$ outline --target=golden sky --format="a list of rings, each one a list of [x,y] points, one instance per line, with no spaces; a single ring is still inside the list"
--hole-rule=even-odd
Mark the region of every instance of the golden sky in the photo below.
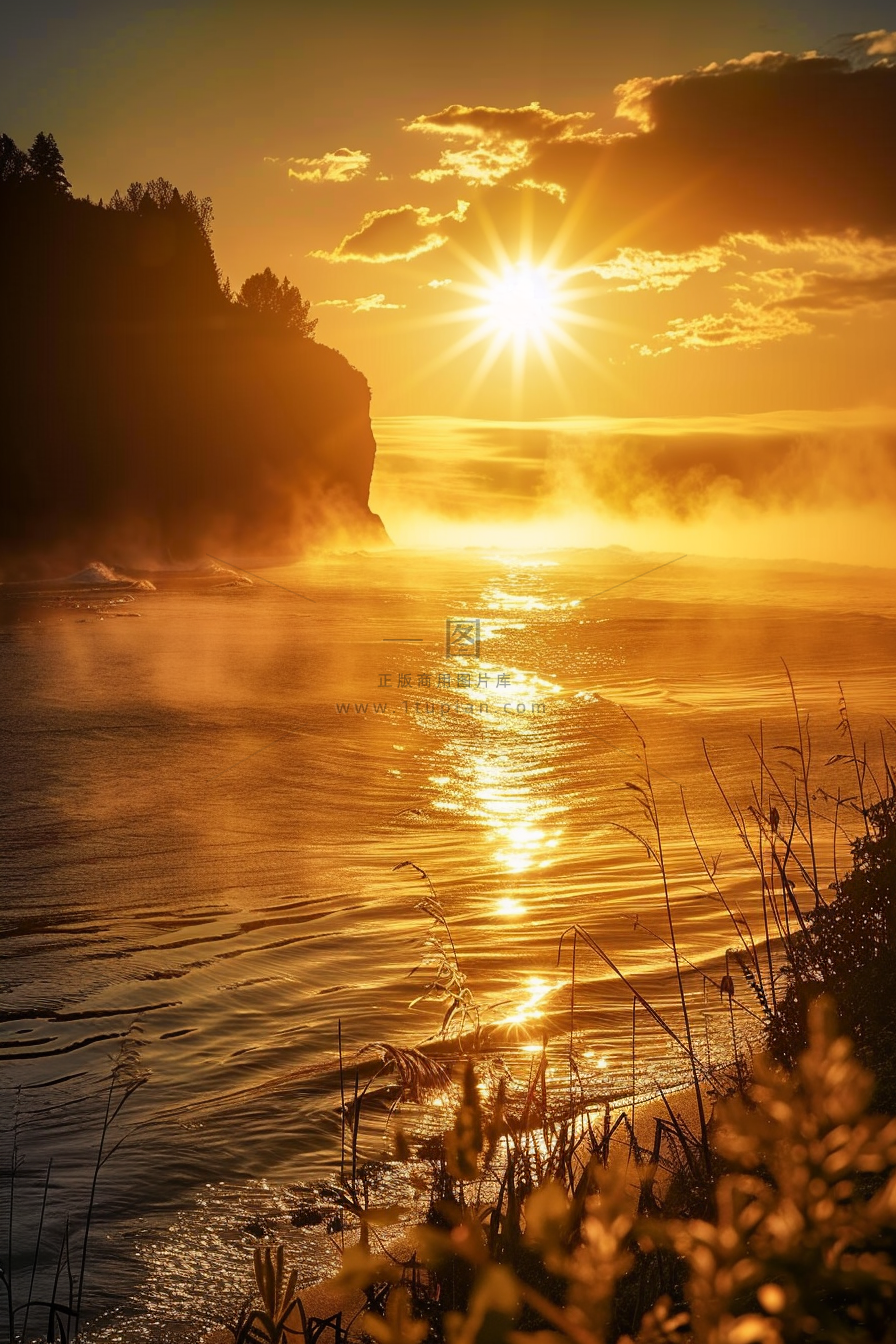
[[[432,417],[421,469],[433,444],[456,465],[467,461],[465,424],[568,421],[553,448],[577,489],[596,494],[619,521],[647,511],[679,523],[724,498],[765,513],[819,507],[861,510],[868,495],[892,510],[896,281],[896,176],[889,169],[896,102],[896,5],[889,3],[603,3],[404,5],[269,3],[253,4],[14,6],[2,94],[4,129],[26,144],[40,128],[56,133],[76,192],[105,197],[134,179],[163,176],[214,200],[216,258],[235,286],[265,264],[299,284],[319,320],[318,340],[337,346],[368,376],[383,447],[407,417]],[[481,444],[481,477],[507,501],[518,485],[506,458],[495,476],[495,433]],[[607,469],[569,468],[571,442],[601,444],[601,462],[624,463],[624,487],[611,486]],[[542,473],[532,485],[532,436],[522,430],[526,498],[544,500],[557,485]],[[882,539],[848,552],[882,564]],[[845,460],[867,473],[862,483],[835,465]],[[441,428],[446,416],[457,420],[450,451]]]

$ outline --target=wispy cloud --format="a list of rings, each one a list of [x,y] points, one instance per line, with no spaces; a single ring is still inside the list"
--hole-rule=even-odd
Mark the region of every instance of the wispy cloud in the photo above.
[[[330,306],[350,309],[354,313],[363,313],[382,310],[397,310],[405,307],[407,305],[387,302],[384,293],[378,293],[352,299],[337,298],[317,301],[313,306],[317,307]]]
[[[835,313],[896,301],[896,269],[874,276],[831,275],[820,272],[811,272],[800,275],[792,272],[788,278],[793,292],[773,301],[771,307],[800,310],[804,312]]]
[[[642,290],[667,291],[677,288],[698,272],[718,273],[734,253],[730,246],[720,244],[715,246],[691,250],[683,253],[669,253],[632,248],[620,248],[611,259],[583,269],[582,273],[593,274],[612,284],[617,292],[630,292]]]
[[[706,262],[706,269],[716,271],[735,261],[752,261],[751,269],[739,269],[725,288],[739,295],[725,313],[673,318],[651,342],[633,345],[638,354],[653,356],[667,353],[676,346],[695,350],[731,346],[750,348],[815,331],[818,320],[896,301],[896,244],[854,235],[831,237],[817,235],[791,239],[751,235],[728,235],[718,246],[682,256],[622,253],[594,271],[609,278],[631,266],[636,275],[643,268],[647,279],[622,288],[649,287],[653,271],[659,288],[671,287],[689,277]],[[791,263],[763,268],[762,261],[770,255]]]
[[[730,310],[720,315],[708,314],[689,319],[677,317],[672,319],[658,340],[693,349],[733,346],[751,348],[790,336],[808,334],[814,329],[813,325],[795,312],[773,305],[758,305],[742,300],[735,300]],[[641,346],[638,351],[643,354],[667,353],[669,346],[664,347],[662,351],[650,346]]]
[[[292,157],[285,160],[267,157],[266,162],[277,164],[284,162],[288,167],[288,177],[297,181],[312,183],[347,183],[365,175],[371,156],[364,151],[342,148],[326,153],[319,157]]]
[[[594,138],[600,134],[589,127],[595,113],[584,111],[561,114],[542,107],[537,100],[516,108],[500,108],[484,105],[472,106],[453,104],[436,113],[420,115],[406,125],[406,130],[438,135],[458,136],[475,139],[489,139],[520,140],[528,142],[587,137]]]
[[[516,190],[534,190],[554,197],[562,203],[566,202],[567,194],[566,189],[557,182],[539,181],[531,177],[527,177],[517,182],[512,184]]]
[[[732,233],[725,241],[736,247],[752,246],[773,254],[789,253],[798,256],[806,256],[827,266],[844,268],[853,274],[877,274],[896,266],[896,241],[864,236],[855,230],[835,234],[812,232],[774,237],[763,233]]]
[[[488,143],[476,143],[457,150],[444,150],[440,156],[438,168],[420,170],[412,175],[417,180],[433,183],[449,178],[457,178],[469,185],[493,186],[511,173],[527,166],[530,160],[530,150],[527,142],[494,140]]]
[[[357,229],[348,235],[331,251],[317,250],[309,254],[313,257],[335,263],[353,261],[369,263],[383,263],[409,260],[442,247],[447,241],[447,235],[438,227],[446,222],[463,220],[468,208],[468,202],[458,201],[455,210],[442,213],[433,213],[425,207],[415,207],[409,204],[395,208],[368,212]]]
[[[441,152],[437,167],[420,170],[414,176],[420,180],[434,182],[449,178],[457,178],[471,185],[492,186],[531,164],[536,146],[564,140],[594,141],[602,138],[602,133],[588,128],[595,114],[588,112],[556,113],[535,102],[519,108],[503,108],[454,104],[436,113],[418,116],[404,129],[443,137],[451,146]],[[557,182],[545,182],[531,176],[513,185],[547,192],[565,200],[565,189]]]

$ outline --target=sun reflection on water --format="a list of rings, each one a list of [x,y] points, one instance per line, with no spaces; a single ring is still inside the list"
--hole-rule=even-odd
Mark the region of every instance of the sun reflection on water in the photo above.
[[[471,811],[488,829],[491,834],[494,860],[509,873],[520,873],[549,866],[564,832],[553,819],[565,809],[564,805],[547,797],[536,797],[530,785],[508,781],[506,767],[501,761],[483,756],[471,758],[468,763],[473,776]]]
[[[501,898],[496,903],[495,910],[496,915],[508,918],[514,918],[523,916],[527,913],[526,908],[518,899],[506,896]]]
[[[523,1026],[544,1016],[544,1001],[554,992],[564,987],[566,981],[551,982],[537,976],[530,976],[524,983],[524,996],[521,1002],[517,1004],[509,1015],[501,1019],[501,1025]]]
[[[485,844],[495,863],[507,873],[520,874],[552,866],[565,833],[559,821],[569,805],[550,792],[550,769],[535,753],[538,740],[533,740],[531,753],[518,746],[514,753],[508,753],[502,734],[482,736],[476,745],[451,743],[447,748],[452,773],[433,774],[428,778],[436,793],[432,803],[434,810],[465,815],[485,829],[489,838]],[[533,718],[532,706],[544,702],[547,696],[560,688],[540,677],[509,674],[515,678],[513,688],[507,692],[511,704],[524,706],[527,720]],[[495,912],[506,917],[526,913],[521,905],[508,897]],[[481,695],[474,686],[466,691],[472,699]],[[507,727],[514,730],[516,716],[508,717]]]
[[[551,600],[539,595],[528,593],[510,593],[494,585],[483,592],[483,599],[489,611],[567,611],[580,607],[580,599]]]

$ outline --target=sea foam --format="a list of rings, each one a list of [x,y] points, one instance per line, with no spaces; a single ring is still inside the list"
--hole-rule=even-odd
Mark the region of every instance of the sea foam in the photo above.
[[[149,579],[136,579],[118,572],[100,561],[93,561],[80,571],[68,577],[64,582],[89,587],[108,587],[144,591],[155,591],[155,586]]]

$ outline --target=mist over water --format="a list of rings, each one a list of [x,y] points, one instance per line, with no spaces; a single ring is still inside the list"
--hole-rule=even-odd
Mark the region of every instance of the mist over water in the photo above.
[[[376,419],[377,457],[370,504],[384,516],[394,542],[404,547],[506,546],[538,549],[622,545],[630,548],[790,561],[794,557],[825,563],[833,559],[884,567],[893,564],[891,508],[896,497],[896,420],[891,409],[870,407],[848,411],[789,411],[735,416],[631,417],[570,416],[552,420],[480,420],[453,416],[396,416]]]
[[[757,770],[749,734],[775,747],[796,737],[785,660],[810,723],[818,763],[838,751],[838,682],[842,683],[858,739],[873,742],[893,704],[896,602],[890,570],[747,565],[598,550],[525,555],[477,550],[344,555],[244,576],[224,569],[196,578],[153,575],[154,590],[85,583],[0,595],[3,889],[0,959],[0,1067],[8,1114],[19,1108],[19,1147],[31,1177],[54,1158],[53,1203],[80,1210],[96,1145],[101,1081],[129,1029],[149,1078],[126,1117],[138,1129],[103,1171],[87,1297],[111,1315],[96,1337],[133,1338],[114,1314],[126,1299],[141,1305],[146,1325],[241,1297],[258,1224],[288,1227],[296,1186],[326,1179],[339,1161],[337,1022],[347,1061],[373,1041],[413,1046],[436,1037],[445,1006],[429,1000],[408,1009],[431,976],[418,971],[431,921],[415,907],[427,890],[407,860],[426,870],[446,913],[493,1052],[521,1077],[545,1041],[553,1078],[564,1078],[570,1026],[570,959],[557,940],[573,922],[584,926],[673,1021],[678,997],[667,950],[651,933],[667,933],[659,877],[623,826],[642,825],[627,784],[640,770],[635,723],[646,741],[664,823],[681,948],[697,967],[719,967],[732,933],[707,887],[681,815],[681,788],[706,853],[720,853],[725,894],[755,910],[754,880],[703,757],[704,740],[722,779],[746,807]],[[588,1037],[591,1097],[624,1098],[631,1086],[631,996],[579,954],[575,1032]],[[638,1091],[679,1081],[682,1065],[647,1019],[638,1025]],[[480,655],[446,649],[446,620],[479,621]],[[366,1135],[370,1152],[382,1146],[388,1096]],[[323,1233],[306,1230],[309,1260],[321,1256]],[[832,789],[851,781],[831,766]]]

